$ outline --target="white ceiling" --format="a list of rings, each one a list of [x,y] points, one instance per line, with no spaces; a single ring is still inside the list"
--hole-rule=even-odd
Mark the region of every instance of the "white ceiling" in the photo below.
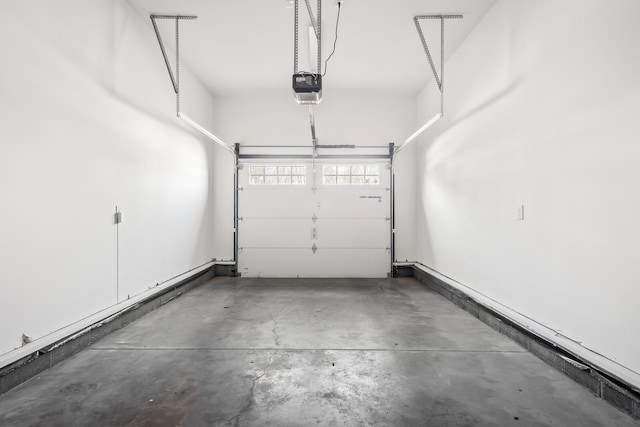
[[[191,68],[214,95],[227,95],[235,92],[257,89],[290,88],[293,69],[293,11],[287,0],[128,0],[134,9],[149,22],[149,36],[155,38],[149,18],[149,14],[167,14],[198,15],[196,21],[180,21],[180,45],[181,61]],[[465,19],[445,21],[445,53],[448,58],[497,0],[345,0],[342,8],[336,52],[329,62],[327,74],[323,81],[323,87],[402,91],[408,93],[418,93],[431,78],[432,74],[413,21],[414,15],[429,14],[463,14]],[[323,36],[323,62],[332,49],[337,11],[336,0],[323,0],[322,26]],[[440,50],[440,26],[438,20],[424,21],[423,28],[430,48],[437,60]],[[158,21],[163,39],[170,48],[174,45],[174,21]],[[301,23],[308,17],[304,0],[300,0]],[[300,31],[301,49],[305,46],[306,32]],[[306,64],[301,64],[300,69],[307,69]]]

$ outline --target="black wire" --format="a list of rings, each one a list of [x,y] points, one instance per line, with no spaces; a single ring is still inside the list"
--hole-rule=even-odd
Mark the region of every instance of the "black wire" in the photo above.
[[[338,11],[335,29],[335,37],[333,47],[333,49],[331,53],[325,61],[324,67],[325,69],[324,73],[322,74],[323,78],[326,75],[327,71],[327,64],[335,52],[336,48],[336,44],[338,39],[338,27],[340,18],[341,6],[342,2],[338,2]]]

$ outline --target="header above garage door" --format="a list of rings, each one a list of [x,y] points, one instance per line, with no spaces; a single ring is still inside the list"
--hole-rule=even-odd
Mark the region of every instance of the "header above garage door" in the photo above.
[[[395,145],[389,142],[388,146],[382,145],[323,145],[314,143],[313,145],[247,145],[235,144],[236,153],[239,160],[315,160],[319,161],[336,160],[393,160],[394,149]]]

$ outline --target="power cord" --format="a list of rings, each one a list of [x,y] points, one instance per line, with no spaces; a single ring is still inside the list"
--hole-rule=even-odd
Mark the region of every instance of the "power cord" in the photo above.
[[[340,14],[343,1],[338,1],[338,11],[335,29],[335,36],[333,45],[333,49],[330,55],[329,55],[325,61],[324,66],[325,70],[321,77],[323,77],[326,75],[327,71],[327,64],[328,62],[334,54],[336,49],[336,45],[338,38],[338,29],[340,18]]]

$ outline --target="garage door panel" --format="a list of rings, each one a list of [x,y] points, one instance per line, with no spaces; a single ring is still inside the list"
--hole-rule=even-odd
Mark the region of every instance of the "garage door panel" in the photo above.
[[[239,202],[241,209],[241,216],[248,218],[307,218],[311,219],[316,203],[312,192],[310,188],[276,189],[261,188],[259,189],[245,189],[239,193]]]
[[[389,269],[389,252],[383,249],[353,250],[348,249],[340,250],[319,248],[314,254],[311,249],[307,250],[291,249],[265,250],[257,249],[243,250],[240,255],[239,270],[241,275],[247,277],[343,277],[376,278],[385,277]]]
[[[371,189],[349,188],[345,189],[337,188],[330,188],[328,189],[318,189],[317,192],[318,201],[315,206],[318,212],[318,217],[344,217],[346,212],[349,217],[370,218],[385,218],[389,216],[390,210],[389,199],[390,193],[383,189]],[[345,207],[348,207],[348,212],[345,211]]]
[[[273,247],[277,248],[298,247],[306,247],[311,248],[312,227],[313,223],[310,219],[300,220],[291,219],[287,220],[277,219],[244,219],[242,222],[242,228],[239,237],[239,247]]]
[[[322,247],[351,248],[387,248],[389,245],[389,223],[384,219],[367,219],[355,218],[346,220],[342,219],[337,219],[329,220],[321,219],[317,221],[317,233],[318,245]]]

